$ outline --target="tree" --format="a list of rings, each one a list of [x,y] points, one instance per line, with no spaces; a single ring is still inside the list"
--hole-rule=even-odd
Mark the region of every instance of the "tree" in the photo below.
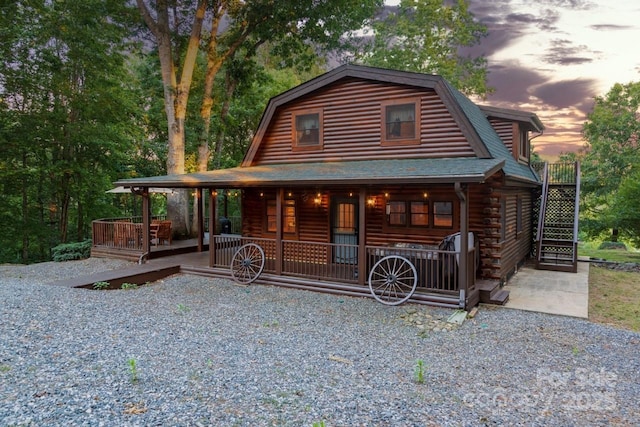
[[[626,84],[615,84],[605,96],[595,98],[595,104],[583,127],[583,134],[587,144],[582,165],[582,182],[583,202],[586,230],[591,236],[597,236],[607,230],[611,230],[611,240],[616,240],[620,232],[629,237],[638,239],[638,227],[630,225],[640,223],[640,209],[630,209],[636,203],[625,199],[638,191],[637,181],[640,158],[639,138],[640,134],[640,83],[633,82]]]
[[[132,140],[137,130],[132,81],[127,72],[125,57],[130,11],[123,1],[88,0],[83,2],[64,1],[48,2],[16,1],[2,5],[0,72],[0,110],[3,116],[0,155],[0,172],[3,200],[0,206],[0,217],[14,226],[3,228],[1,257],[13,261],[29,262],[49,258],[49,248],[61,242],[85,239],[89,233],[91,217],[107,211],[104,192],[131,156]]]
[[[202,102],[200,107],[201,131],[197,165],[199,170],[205,169],[210,157],[210,125],[213,106],[224,101],[214,98],[214,87],[218,74],[229,60],[250,61],[256,54],[258,48],[268,42],[272,43],[274,54],[282,58],[285,65],[310,63],[317,55],[309,46],[324,50],[340,47],[343,36],[350,31],[360,28],[381,4],[381,0],[356,1],[352,0],[289,0],[285,1],[261,0],[244,1],[230,0],[198,1],[192,14],[190,32],[184,54],[181,49],[181,26],[191,10],[187,8],[180,9],[177,3],[170,6],[167,0],[158,0],[155,4],[155,10],[143,0],[137,0],[138,7],[157,44],[165,92],[164,99],[168,130],[168,146],[167,173],[184,173],[185,161],[185,120],[190,88],[196,63],[198,46],[204,41],[207,61]],[[175,228],[186,233],[187,215],[187,199],[184,193],[177,199],[169,201],[168,214],[174,219],[179,219]],[[205,16],[209,30],[204,40],[202,32]],[[226,96],[230,97],[232,90],[226,90]],[[176,76],[181,67],[180,80]]]
[[[373,24],[371,37],[364,39],[360,49],[355,55],[356,60],[366,65],[432,74],[439,74],[446,78],[452,85],[466,94],[483,96],[491,91],[487,84],[487,60],[483,57],[466,57],[461,54],[461,49],[470,47],[478,43],[487,33],[486,27],[477,21],[468,9],[468,0],[457,0],[451,4],[441,0],[402,0],[394,13],[389,13],[387,17]]]

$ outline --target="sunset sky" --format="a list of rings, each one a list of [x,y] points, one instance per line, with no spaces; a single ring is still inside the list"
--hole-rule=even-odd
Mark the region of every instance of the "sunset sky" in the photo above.
[[[544,134],[533,141],[537,151],[544,156],[554,156],[562,152],[575,151],[583,145],[581,130],[587,114],[591,111],[594,97],[605,95],[614,84],[640,81],[640,3],[636,0],[470,0],[470,9],[477,19],[487,26],[489,34],[473,51],[487,57],[489,67],[489,83],[496,91],[481,103],[499,107],[521,109],[537,113],[546,128]],[[385,1],[390,5],[399,1]]]

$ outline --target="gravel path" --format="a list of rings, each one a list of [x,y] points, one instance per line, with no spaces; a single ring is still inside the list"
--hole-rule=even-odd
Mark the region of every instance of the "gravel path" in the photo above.
[[[0,426],[291,426],[346,426],[609,425],[640,426],[640,334],[575,319],[500,308],[482,307],[477,316],[456,328],[444,322],[453,311],[414,305],[387,307],[370,300],[256,285],[241,288],[227,281],[180,274],[151,285],[129,290],[97,291],[46,286],[49,281],[126,265],[119,261],[93,260],[25,266],[0,266]],[[416,381],[417,360],[424,361],[423,384]]]

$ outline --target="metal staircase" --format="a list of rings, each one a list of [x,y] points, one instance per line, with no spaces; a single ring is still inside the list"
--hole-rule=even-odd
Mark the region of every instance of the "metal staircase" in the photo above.
[[[543,182],[539,208],[539,217],[536,236],[536,257],[538,269],[573,272],[577,272],[577,255],[580,173],[579,162],[571,163],[545,164],[541,174],[541,178]]]

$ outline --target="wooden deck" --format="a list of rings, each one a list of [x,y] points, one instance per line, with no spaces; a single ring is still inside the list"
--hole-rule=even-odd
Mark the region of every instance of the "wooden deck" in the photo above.
[[[170,245],[152,245],[147,259],[151,260],[176,255],[192,253],[197,251],[197,239],[189,239],[185,240],[173,240]],[[121,259],[134,262],[138,262],[143,253],[140,249],[119,248],[107,246],[96,246],[94,245],[91,250],[91,257],[97,257]],[[207,238],[204,241],[203,251],[208,251],[209,246]]]

